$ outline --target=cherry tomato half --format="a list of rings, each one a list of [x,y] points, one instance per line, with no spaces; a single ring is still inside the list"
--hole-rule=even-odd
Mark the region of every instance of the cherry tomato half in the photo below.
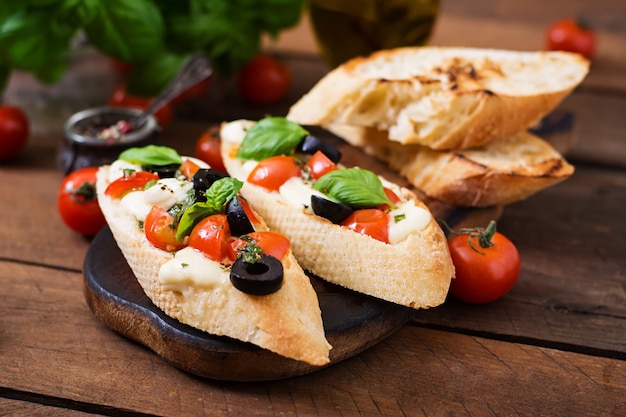
[[[492,243],[492,247],[481,247],[478,237],[471,237],[472,247],[469,243],[470,234],[461,234],[454,237],[448,242],[453,263],[456,270],[456,278],[452,281],[450,292],[454,297],[469,303],[482,304],[494,301],[507,293],[512,289],[518,278],[520,270],[520,258],[516,247],[510,240],[499,232],[495,232],[492,236],[486,238]],[[485,231],[489,231],[489,227]]]
[[[337,165],[333,162],[321,151],[316,151],[311,157],[305,166],[308,170],[310,174],[312,179],[317,179],[329,172],[333,171],[338,169]]]
[[[23,149],[27,142],[30,130],[29,121],[25,113],[18,107],[6,105],[0,105],[0,162],[9,160],[13,158]]]
[[[231,234],[226,215],[222,214],[216,214],[204,218],[194,227],[189,237],[188,245],[200,251],[208,258],[217,262],[221,262],[227,255],[227,251],[230,241]]]
[[[209,164],[211,168],[224,172],[226,171],[221,154],[220,145],[221,147],[221,141],[219,137],[219,131],[214,128],[209,128],[197,139],[195,146],[194,156],[199,159]]]
[[[119,85],[114,91],[110,98],[108,103],[110,106],[125,107],[137,108],[142,110],[148,107],[152,103],[153,98],[138,97],[127,93],[125,85]],[[155,116],[161,128],[166,128],[171,122],[173,115],[173,110],[170,103],[165,103],[160,109],[155,112]]]
[[[284,235],[271,231],[262,231],[260,232],[254,232],[247,235],[246,236],[254,240],[256,245],[263,249],[263,253],[270,255],[280,260],[282,260],[290,248],[290,242]],[[249,241],[239,238],[232,240],[228,252],[228,257],[233,261],[237,259],[238,252],[247,245]]]
[[[265,188],[271,191],[278,191],[280,187],[290,178],[300,176],[302,172],[301,168],[297,164],[297,159],[292,156],[279,155],[264,160],[258,163],[254,169],[250,173],[247,180],[251,183]]]
[[[186,246],[183,241],[176,238],[176,228],[173,224],[175,219],[167,211],[154,205],[144,220],[144,232],[148,241],[156,247],[166,251],[171,252],[182,249]]]
[[[184,176],[191,180],[200,168],[200,166],[190,159],[185,159],[181,165],[180,165],[179,169]]]
[[[157,174],[146,171],[136,171],[131,174],[125,175],[110,183],[105,190],[106,195],[112,198],[121,198],[128,193],[132,191],[141,190],[151,181],[157,181],[159,178]]]
[[[94,236],[105,226],[106,222],[101,210],[98,204],[95,186],[96,180],[97,167],[89,167],[76,170],[66,176],[61,183],[58,189],[57,198],[57,209],[64,223],[73,230],[85,236]]]
[[[592,58],[595,52],[596,44],[596,40],[594,31],[582,23],[572,18],[565,18],[555,22],[547,29],[546,38],[547,48],[550,50],[558,50],[579,53],[588,59]]]
[[[389,225],[389,216],[385,211],[373,208],[369,209],[362,209],[356,210],[340,224],[359,233],[370,236],[385,243],[389,243],[388,235]]]
[[[396,193],[392,190],[386,187],[383,187],[385,194],[389,200],[390,201],[395,205],[397,205],[401,200]],[[384,203],[380,205],[377,208],[384,211],[389,210],[392,208],[388,203]]]
[[[285,97],[291,87],[292,81],[292,76],[289,67],[282,62],[268,55],[260,54],[249,62],[241,71],[238,78],[240,93],[244,100],[253,104],[271,104],[276,102]]]

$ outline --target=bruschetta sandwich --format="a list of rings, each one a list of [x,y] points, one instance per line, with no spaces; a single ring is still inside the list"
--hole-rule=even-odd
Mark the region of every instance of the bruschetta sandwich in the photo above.
[[[98,200],[116,242],[145,293],[159,309],[181,322],[214,335],[224,336],[251,343],[285,357],[319,366],[328,364],[330,346],[325,337],[320,308],[316,292],[292,253],[291,242],[283,235],[270,231],[262,217],[251,208],[240,194],[242,182],[214,169],[194,158],[182,157],[172,148],[151,145],[143,148],[132,148],[122,153],[117,161],[99,168],[97,183]]]

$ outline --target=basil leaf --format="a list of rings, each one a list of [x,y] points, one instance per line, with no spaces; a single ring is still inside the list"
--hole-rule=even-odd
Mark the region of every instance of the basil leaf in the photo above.
[[[186,209],[182,215],[178,226],[176,235],[177,239],[181,239],[185,236],[189,235],[197,223],[204,218],[212,215],[221,213],[224,207],[239,191],[244,183],[232,177],[226,177],[215,181],[212,185],[206,192],[207,202],[196,202]]]
[[[300,142],[309,132],[296,123],[281,117],[269,117],[260,120],[251,128],[247,132],[237,154],[238,158],[246,160],[255,160],[259,161],[277,155],[287,155],[292,153],[295,148]]]
[[[181,164],[183,161],[177,151],[169,147],[153,145],[149,145],[141,148],[136,147],[127,149],[119,155],[119,159],[121,159],[136,164],[147,166],[163,166],[177,164]]]
[[[313,188],[327,195],[336,201],[354,208],[361,208],[374,207],[386,203],[392,206],[394,205],[387,197],[384,191],[382,183],[376,174],[368,170],[357,168],[349,168],[332,171],[322,176],[314,183]]]

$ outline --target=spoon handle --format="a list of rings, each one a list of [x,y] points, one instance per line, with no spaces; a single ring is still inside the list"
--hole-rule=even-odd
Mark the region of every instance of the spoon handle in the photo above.
[[[157,97],[139,116],[129,121],[131,129],[135,129],[143,125],[148,117],[158,111],[161,107],[192,86],[211,75],[213,71],[210,61],[205,55],[200,53],[192,56],[181,69],[168,85]]]

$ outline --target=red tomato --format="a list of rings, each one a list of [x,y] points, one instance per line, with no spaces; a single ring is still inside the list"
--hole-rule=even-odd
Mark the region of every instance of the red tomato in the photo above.
[[[516,247],[509,239],[495,230],[495,222],[492,222],[486,229],[477,231],[476,234],[483,233],[486,240],[492,243],[492,247],[482,247],[477,236],[471,236],[472,248],[468,241],[470,234],[460,234],[449,240],[450,253],[456,270],[456,278],[452,281],[450,292],[453,296],[468,303],[479,304],[491,302],[503,296],[512,289],[518,278],[520,270],[520,258]]]
[[[571,18],[566,18],[554,22],[547,30],[546,38],[547,48],[550,50],[558,50],[578,53],[584,56],[588,59],[592,58],[595,52],[596,42],[594,31],[582,23]]]
[[[300,176],[302,171],[297,164],[297,159],[292,156],[279,155],[261,161],[257,165],[250,173],[247,180],[251,183],[258,185],[272,191],[278,191],[281,185],[285,183],[289,178]]]
[[[276,232],[267,231],[249,233],[247,236],[254,240],[256,245],[263,249],[263,253],[270,255],[280,260],[286,255],[290,247],[290,241],[283,235]],[[228,257],[233,261],[237,259],[238,251],[246,246],[249,242],[240,238],[232,240],[228,250]]]
[[[356,210],[341,223],[341,225],[353,230],[358,233],[368,235],[385,243],[389,243],[388,235],[389,223],[389,216],[385,211],[373,208],[371,209],[362,209]]]
[[[307,163],[306,166],[310,173],[312,179],[317,179],[329,172],[333,171],[337,169],[337,165],[333,162],[321,151],[316,151],[312,156]]]
[[[253,104],[271,104],[276,102],[285,97],[291,87],[292,81],[291,71],[287,65],[280,61],[268,55],[260,54],[249,62],[241,71],[238,78],[240,92],[244,100]]]
[[[18,107],[6,105],[0,105],[0,162],[9,160],[15,157],[26,145],[29,135],[30,130],[29,121],[25,113]]]
[[[253,225],[261,223],[260,222],[260,221],[256,214],[250,206],[248,202],[243,197],[239,196],[238,197],[238,198],[248,218]]]
[[[218,170],[222,172],[226,172],[226,169],[224,165],[220,150],[221,142],[219,136],[219,131],[214,128],[210,128],[203,133],[196,142],[194,156],[199,159],[209,164],[211,168]]]
[[[227,255],[227,251],[231,235],[226,215],[222,214],[216,214],[202,219],[193,229],[189,237],[188,245],[202,252],[207,258],[220,263]]]
[[[131,174],[121,177],[109,184],[105,190],[105,194],[113,198],[121,198],[128,193],[132,191],[141,190],[151,181],[157,181],[159,178],[157,174],[146,171],[136,171]]]
[[[167,211],[154,205],[144,220],[144,232],[148,241],[158,248],[170,252],[182,249],[185,245],[182,240],[178,240],[176,237],[176,228],[173,224],[175,219]]]
[[[198,165],[190,159],[185,159],[183,163],[181,164],[179,169],[183,175],[189,179],[192,179],[193,177],[200,168],[200,166]]]
[[[86,236],[94,236],[105,226],[106,222],[97,201],[97,197],[95,188],[97,167],[88,167],[79,169],[71,173],[64,178],[59,187],[57,195],[57,209],[63,221],[68,227],[77,232]]]
[[[395,192],[388,188],[387,187],[383,187],[385,193],[388,199],[395,205],[396,205],[401,201],[400,199]],[[377,208],[381,210],[390,210],[391,206],[386,203],[380,204]]]
[[[142,109],[147,108],[153,100],[153,98],[149,98],[134,96],[127,93],[124,85],[119,85],[114,91],[110,98],[108,103],[110,106],[127,107]],[[173,115],[171,104],[166,103],[154,114],[161,128],[167,127],[171,122]]]
[[[113,70],[124,76],[126,76],[132,71],[133,65],[132,63],[125,62],[109,57],[109,61]]]

